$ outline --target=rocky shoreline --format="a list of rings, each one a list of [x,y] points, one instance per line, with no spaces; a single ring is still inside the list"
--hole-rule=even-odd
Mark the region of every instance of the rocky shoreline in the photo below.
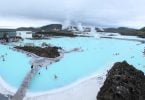
[[[145,89],[144,91],[145,85],[145,77],[143,72],[139,70],[138,70],[131,65],[130,65],[125,61],[123,62],[119,62],[115,63],[113,67],[112,67],[110,71],[108,71],[107,77],[102,88],[101,87],[100,91],[97,96],[97,100],[145,100]]]

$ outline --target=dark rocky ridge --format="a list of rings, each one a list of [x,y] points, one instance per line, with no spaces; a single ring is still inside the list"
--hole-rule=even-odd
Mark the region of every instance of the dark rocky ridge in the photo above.
[[[61,49],[61,47],[55,47],[57,46],[52,47],[48,46],[48,47],[43,48],[36,46],[28,46],[20,47],[22,46],[18,46],[14,48],[18,49],[23,50],[27,52],[33,53],[41,57],[55,58],[56,57],[60,56],[59,49]]]
[[[48,31],[46,32],[38,32],[34,35],[39,35],[39,36],[43,35],[48,37],[51,36],[63,36],[70,37],[74,37],[78,36],[72,33],[74,32],[61,31]]]
[[[60,24],[49,24],[51,25],[46,25],[41,27],[40,26],[41,30],[50,31],[55,29],[62,30],[62,25]]]
[[[125,62],[119,62],[115,63],[111,70],[109,71],[107,75],[107,79],[105,81],[103,86],[100,90],[100,91],[97,96],[97,100],[145,100],[145,77],[143,72],[134,68],[133,66],[128,64],[128,63],[124,61]]]
[[[124,27],[120,27],[118,28],[106,28],[105,27],[104,32],[108,32],[119,33],[122,35],[135,36],[142,37],[140,38],[145,38],[145,28],[137,29],[130,28]]]

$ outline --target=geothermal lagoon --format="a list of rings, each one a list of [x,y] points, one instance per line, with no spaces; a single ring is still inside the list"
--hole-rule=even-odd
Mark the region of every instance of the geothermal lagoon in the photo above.
[[[100,75],[103,73],[112,66],[115,62],[122,61],[126,60],[129,64],[131,64],[136,67],[136,68],[145,72],[145,62],[144,60],[145,58],[143,54],[145,44],[138,41],[119,40],[117,39],[98,38],[92,37],[77,37],[73,38],[67,37],[53,37],[47,40],[25,40],[20,44],[22,45],[26,43],[33,43],[37,46],[41,46],[41,44],[45,42],[45,43],[50,44],[54,46],[58,46],[63,48],[63,49],[68,51],[74,48],[79,48],[82,50],[78,52],[74,52],[66,53],[64,56],[61,60],[46,67],[47,66],[45,66],[39,70],[39,71],[33,78],[28,89],[29,92],[44,92],[65,87],[79,81],[79,80],[96,75]],[[32,58],[23,53],[12,50],[13,46],[14,45],[8,44],[10,45],[0,45],[0,55],[4,55],[4,62],[2,57],[0,57],[0,77],[4,80],[6,84],[15,89],[18,89],[22,82],[27,72],[31,70],[31,66],[30,61]],[[139,38],[135,37],[134,38],[139,40]],[[55,76],[57,76],[57,79],[55,79]],[[126,38],[128,38],[127,35]]]

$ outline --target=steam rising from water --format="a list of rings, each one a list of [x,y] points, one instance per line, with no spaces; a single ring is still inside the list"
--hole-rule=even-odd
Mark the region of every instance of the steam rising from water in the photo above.
[[[91,29],[90,34],[96,38],[100,38],[100,36],[95,27],[91,27]]]
[[[65,23],[64,21],[62,29],[65,29],[69,28],[70,24],[71,26],[71,21],[69,20],[65,20]]]
[[[80,32],[84,31],[83,30],[82,24],[80,23],[78,23],[77,27]]]

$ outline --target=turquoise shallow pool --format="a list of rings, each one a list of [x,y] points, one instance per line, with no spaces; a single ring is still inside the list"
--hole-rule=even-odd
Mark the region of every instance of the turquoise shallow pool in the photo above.
[[[65,57],[58,62],[50,66],[49,65],[47,71],[45,67],[38,71],[42,74],[37,74],[33,79],[30,85],[29,90],[30,91],[40,92],[41,91],[47,91],[53,89],[59,88],[70,84],[82,78],[84,78],[92,75],[101,73],[113,63],[118,61],[122,61],[125,60],[129,63],[133,65],[137,68],[145,72],[145,58],[142,53],[144,49],[145,45],[145,44],[141,44],[138,42],[128,41],[109,39],[100,39],[81,37],[77,37],[79,38],[53,38],[49,40],[37,40],[33,41],[29,40],[24,41],[25,43],[29,43],[31,42],[37,44],[35,45],[39,45],[44,42],[50,43],[54,45],[63,47],[66,50],[70,50],[77,47],[81,47],[83,50],[83,52],[73,52],[65,55]],[[5,61],[2,61],[1,57],[0,59],[0,74],[5,81],[10,85],[16,88],[18,88],[20,85],[23,79],[26,74],[30,69],[29,60],[32,58],[25,56],[27,55],[14,51],[12,51],[8,46],[4,46],[0,45],[0,55],[5,55]],[[54,75],[58,75],[58,79],[54,79]],[[115,53],[119,53],[119,55],[114,55]]]

